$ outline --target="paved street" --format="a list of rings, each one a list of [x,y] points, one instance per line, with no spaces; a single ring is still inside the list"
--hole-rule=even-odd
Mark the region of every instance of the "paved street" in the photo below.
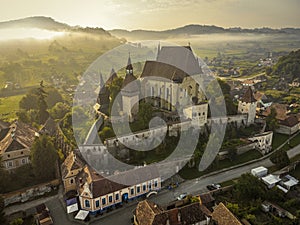
[[[198,194],[203,193],[208,191],[206,188],[207,185],[213,183],[219,183],[236,178],[237,178],[243,174],[248,172],[253,168],[260,166],[268,167],[273,165],[269,159],[265,159],[258,162],[256,162],[236,168],[223,172],[208,176],[204,178],[198,178],[181,183],[179,187],[175,189],[171,190],[163,190],[156,196],[151,197],[151,201],[153,201],[159,204],[165,204],[173,200],[180,194],[186,192],[190,194]],[[56,225],[84,224],[84,222],[71,220],[66,213],[65,209],[62,204],[61,200],[58,199],[63,197],[60,191],[59,194],[45,199],[40,199],[30,202],[19,205],[11,206],[5,209],[5,213],[10,213],[25,209],[30,208],[43,202],[45,202],[49,209],[53,217],[54,223]],[[97,218],[97,220],[92,221],[88,224],[97,225],[130,225],[131,221],[132,213],[137,204],[137,200],[136,202],[132,202],[122,208],[113,211],[109,213]],[[288,155],[290,158],[295,156],[300,153],[300,144],[294,148],[288,151]]]

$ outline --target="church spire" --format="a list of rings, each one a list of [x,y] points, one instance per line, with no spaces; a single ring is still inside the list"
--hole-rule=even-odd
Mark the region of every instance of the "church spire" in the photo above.
[[[129,52],[128,63],[127,61],[126,72],[126,76],[128,74],[133,75],[133,67],[131,61],[130,53]]]
[[[100,87],[105,85],[104,82],[103,77],[101,71],[99,73],[99,83]]]
[[[160,53],[161,48],[160,47],[160,41],[158,44],[157,51],[157,55],[156,59],[157,61]]]

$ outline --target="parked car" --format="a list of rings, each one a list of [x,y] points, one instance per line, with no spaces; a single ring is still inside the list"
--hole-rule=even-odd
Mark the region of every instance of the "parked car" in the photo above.
[[[208,185],[207,188],[209,190],[214,190],[222,188],[221,187],[221,185],[219,184],[210,184],[212,185]]]
[[[187,197],[187,193],[184,193],[180,194],[177,198],[177,200],[182,200]]]

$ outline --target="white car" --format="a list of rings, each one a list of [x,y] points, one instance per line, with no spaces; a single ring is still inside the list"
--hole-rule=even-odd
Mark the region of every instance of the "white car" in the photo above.
[[[180,194],[177,198],[177,200],[183,200],[185,197],[186,199],[187,193],[182,193],[184,194]]]

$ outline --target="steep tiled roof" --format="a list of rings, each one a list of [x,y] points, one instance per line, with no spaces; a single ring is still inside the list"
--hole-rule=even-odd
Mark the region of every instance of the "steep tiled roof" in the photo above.
[[[211,194],[209,193],[204,193],[206,194],[202,194],[200,195],[201,203],[205,205],[209,203],[214,202],[215,200]]]
[[[268,116],[271,112],[271,108],[274,108],[276,111],[276,119],[281,120],[285,120],[287,117],[287,105],[283,104],[275,103],[273,104],[265,110],[262,114],[264,116]]]
[[[113,68],[112,69],[110,75],[105,84],[106,85],[111,85],[113,81],[117,78],[117,74]]]
[[[2,139],[0,143],[0,147],[1,153],[8,151],[13,151],[20,150],[26,148],[30,148],[34,141],[36,136],[36,131],[31,127],[21,122],[15,122],[10,126],[9,130],[6,134],[6,136]]]
[[[296,115],[292,115],[288,116],[285,120],[279,120],[279,124],[284,125],[289,127],[293,127],[298,124],[299,124],[299,123],[298,119]]]
[[[136,77],[132,74],[128,73],[130,74],[126,74],[125,78],[122,85],[122,90],[128,92],[135,92],[139,91],[139,88],[138,83]]]
[[[197,59],[194,55],[192,50],[190,46],[163,46],[160,50],[157,57],[157,61],[177,68],[185,72],[190,75],[201,74],[202,72]]]
[[[4,128],[0,130],[0,142],[3,138],[4,140],[4,138],[7,134],[9,132],[10,128]]]
[[[83,168],[84,164],[84,162],[78,157],[73,153],[75,152],[71,152],[66,158],[63,164],[62,165],[62,177],[65,178],[68,174],[70,171],[78,169]]]
[[[108,194],[122,189],[133,185],[142,183],[146,181],[154,179],[159,177],[158,170],[153,167],[143,167],[131,170],[107,177],[104,177],[96,172],[92,167],[86,166],[83,171],[83,172],[78,175],[77,180],[81,178],[83,184],[88,181],[89,186],[94,198]]]
[[[160,77],[175,81],[181,83],[184,78],[188,76],[185,72],[176,67],[165,63],[153,61],[146,61],[143,71],[141,75],[141,78],[150,77]]]
[[[249,86],[246,92],[245,92],[241,99],[243,101],[241,102],[251,103],[256,102],[256,100],[253,94],[252,88],[250,87]]]
[[[203,205],[198,202],[188,204],[181,207],[176,207],[168,210],[164,210],[159,206],[147,200],[144,200],[139,203],[137,207],[135,212],[137,220],[139,225],[164,225],[169,224],[173,225],[194,224],[201,221],[206,220],[206,216],[210,216],[211,212]]]
[[[212,215],[212,219],[218,223],[218,225],[242,225],[242,224],[230,211],[222,202],[215,207],[213,212]]]

